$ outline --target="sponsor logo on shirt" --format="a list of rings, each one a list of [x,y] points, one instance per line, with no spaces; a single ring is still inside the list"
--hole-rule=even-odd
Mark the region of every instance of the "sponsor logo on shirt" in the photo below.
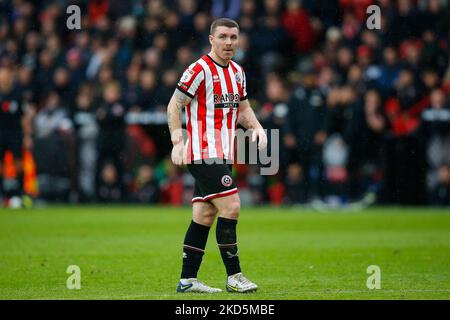
[[[236,108],[239,106],[240,96],[239,94],[229,93],[219,95],[217,94],[214,95],[214,100],[215,108]]]

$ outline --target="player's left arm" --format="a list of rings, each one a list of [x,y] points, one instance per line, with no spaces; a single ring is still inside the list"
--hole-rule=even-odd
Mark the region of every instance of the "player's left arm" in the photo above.
[[[250,105],[248,99],[239,102],[239,114],[238,121],[244,128],[253,130],[252,137],[252,142],[255,142],[258,138],[258,149],[264,149],[267,145],[267,137],[265,132],[262,126],[257,119],[253,110]]]

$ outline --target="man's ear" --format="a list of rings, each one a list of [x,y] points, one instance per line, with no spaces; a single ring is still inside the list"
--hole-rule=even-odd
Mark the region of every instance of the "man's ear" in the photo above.
[[[213,37],[214,39],[213,35],[209,35],[209,42],[212,46]]]

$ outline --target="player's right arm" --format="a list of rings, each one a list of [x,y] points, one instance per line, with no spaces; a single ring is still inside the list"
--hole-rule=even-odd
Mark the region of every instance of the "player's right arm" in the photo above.
[[[176,88],[167,107],[168,123],[171,139],[173,146],[171,157],[172,160],[175,165],[182,165],[184,162],[184,145],[182,127],[182,111],[185,106],[190,103],[192,99]]]
[[[204,79],[204,74],[201,65],[197,63],[193,63],[185,70],[178,83],[175,91],[168,105],[167,111],[168,117],[168,124],[173,145],[172,154],[171,153],[172,160],[175,165],[181,165],[185,162],[184,151],[184,145],[182,127],[182,109],[191,102],[197,93],[197,91]]]

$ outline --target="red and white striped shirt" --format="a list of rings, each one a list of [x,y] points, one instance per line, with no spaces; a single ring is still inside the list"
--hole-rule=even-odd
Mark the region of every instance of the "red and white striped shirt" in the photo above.
[[[209,55],[205,55],[186,68],[176,88],[192,98],[191,102],[186,106],[186,128],[188,132],[187,149],[187,160],[191,161],[214,158],[233,159],[234,155],[234,148],[235,132],[237,125],[239,102],[247,99],[245,72],[241,66],[232,61],[226,66],[222,66],[214,61]]]

